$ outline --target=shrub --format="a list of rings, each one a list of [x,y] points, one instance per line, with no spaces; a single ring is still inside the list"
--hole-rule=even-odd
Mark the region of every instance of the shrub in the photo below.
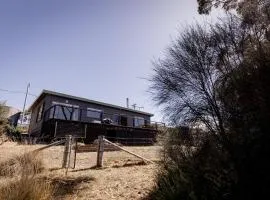
[[[6,105],[2,102],[0,102],[0,146],[6,139],[6,134],[7,124],[8,120],[6,118],[6,114],[7,110],[5,106],[3,105]]]
[[[150,199],[162,200],[164,199],[168,200],[181,199],[225,199],[230,196],[232,189],[236,182],[237,178],[234,167],[229,161],[230,159],[227,153],[220,147],[215,139],[210,136],[206,136],[200,140],[204,141],[196,147],[192,146],[186,139],[181,138],[179,132],[172,128],[168,133],[168,138],[164,141],[163,160],[156,177],[156,184],[153,190],[149,196]]]

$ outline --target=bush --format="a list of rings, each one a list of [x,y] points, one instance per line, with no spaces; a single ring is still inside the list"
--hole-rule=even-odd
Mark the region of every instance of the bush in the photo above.
[[[6,113],[7,111],[5,107],[4,108],[4,103],[0,102],[0,146],[6,139],[6,133],[8,121],[6,118]]]
[[[229,198],[237,180],[236,172],[231,162],[228,162],[230,159],[229,155],[219,146],[217,141],[213,137],[206,135],[201,139],[203,142],[196,147],[187,142],[187,138],[183,139],[177,129],[172,129],[167,133],[169,138],[164,142],[163,157],[163,161],[156,178],[156,184],[153,190],[149,196],[150,199],[162,200],[165,199],[169,200],[180,199],[224,199]],[[192,136],[188,139],[192,140]]]
[[[36,176],[44,169],[42,162],[36,154],[30,152],[20,156],[16,156],[4,162],[0,163],[0,177],[6,178],[4,186],[0,187],[0,199],[11,200],[47,200],[52,199],[53,189],[49,181],[44,181]]]

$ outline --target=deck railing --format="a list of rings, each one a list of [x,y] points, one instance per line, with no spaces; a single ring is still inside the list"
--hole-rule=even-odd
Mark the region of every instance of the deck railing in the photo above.
[[[63,105],[53,105],[45,111],[43,117],[44,117],[44,121],[47,121],[51,119],[59,119],[63,120],[79,122],[88,123],[92,123],[109,124],[121,126],[126,126],[138,128],[147,128],[156,129],[156,130],[160,127],[165,127],[165,123],[151,121],[144,118],[140,117],[129,116],[125,114],[107,113],[101,111],[96,109],[83,109],[76,107],[71,107]]]

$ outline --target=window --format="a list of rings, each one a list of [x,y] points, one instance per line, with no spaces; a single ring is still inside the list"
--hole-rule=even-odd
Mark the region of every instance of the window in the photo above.
[[[38,111],[37,115],[36,122],[38,122],[42,119],[43,115],[44,107],[44,102],[42,105],[38,107]]]
[[[119,120],[120,116],[118,114],[114,114],[113,117],[113,123],[117,125],[119,125]]]
[[[54,108],[53,106],[50,112],[50,118],[61,119],[65,120],[69,120],[78,121],[79,119],[79,106],[75,105],[62,103],[54,102],[53,101]]]
[[[128,120],[126,116],[121,115],[120,118],[120,125],[125,126],[129,125],[128,124]]]
[[[127,116],[123,115],[115,114],[113,116],[113,124],[118,125],[127,126],[128,124],[128,120]]]
[[[73,110],[71,116],[72,116],[71,119],[75,121],[78,121],[79,119],[79,108],[74,108],[73,106]]]
[[[91,108],[87,108],[87,117],[98,120],[101,120],[102,119],[102,115],[103,111],[98,109]]]
[[[141,127],[145,125],[145,121],[144,118],[140,117],[134,117],[134,122],[133,120],[134,124],[134,127]]]

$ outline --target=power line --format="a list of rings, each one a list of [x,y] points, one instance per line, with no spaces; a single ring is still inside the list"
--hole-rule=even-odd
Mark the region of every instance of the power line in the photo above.
[[[22,91],[14,91],[5,89],[1,89],[0,87],[0,91],[11,93],[17,93],[26,94],[26,92]],[[37,97],[37,95],[29,93],[27,94],[31,96]]]

